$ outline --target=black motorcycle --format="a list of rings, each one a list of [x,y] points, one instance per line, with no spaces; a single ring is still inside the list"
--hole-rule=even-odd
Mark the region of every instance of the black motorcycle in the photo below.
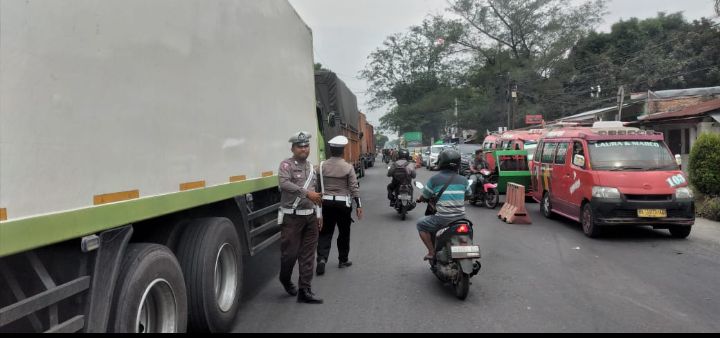
[[[478,274],[481,269],[481,264],[479,260],[481,257],[480,247],[473,244],[473,223],[467,219],[463,219],[452,222],[444,228],[435,233],[432,237],[436,253],[435,258],[430,261],[430,266],[431,270],[440,281],[454,288],[456,297],[461,300],[465,300],[469,292],[470,278]],[[416,187],[421,190],[425,187],[420,183],[416,181]]]
[[[495,209],[499,204],[499,191],[496,177],[487,169],[481,169],[478,175],[482,175],[482,180],[477,182],[471,178],[475,175],[468,172],[467,175],[468,179],[472,181],[471,185],[478,185],[474,187],[474,194],[469,200],[472,205],[477,205],[477,203],[482,203],[487,209]]]
[[[408,212],[413,210],[417,206],[413,198],[413,190],[412,185],[404,184],[399,187],[395,196],[394,202],[394,207],[401,216],[401,220],[405,220]]]

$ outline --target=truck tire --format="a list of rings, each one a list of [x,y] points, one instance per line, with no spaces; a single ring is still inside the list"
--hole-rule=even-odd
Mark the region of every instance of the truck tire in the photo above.
[[[183,275],[177,260],[171,251],[165,246],[154,244],[129,244],[121,265],[111,307],[110,318],[108,325],[108,331],[118,333],[181,333],[186,331],[187,323],[187,297]]]
[[[228,332],[236,316],[239,307],[242,294],[243,271],[242,248],[236,231],[232,222],[225,218],[208,218],[191,221],[182,236],[178,248],[178,259],[184,273],[188,296],[188,310],[189,314],[188,325],[189,329],[194,332]]]

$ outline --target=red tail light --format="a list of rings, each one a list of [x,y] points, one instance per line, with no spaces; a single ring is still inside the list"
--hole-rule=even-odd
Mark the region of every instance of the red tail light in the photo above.
[[[470,229],[468,225],[467,224],[463,224],[459,226],[456,231],[458,233],[469,233]]]

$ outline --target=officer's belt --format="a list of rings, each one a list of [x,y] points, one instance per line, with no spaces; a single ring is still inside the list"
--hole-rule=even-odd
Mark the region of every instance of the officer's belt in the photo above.
[[[332,201],[337,201],[346,202],[350,200],[350,197],[346,196],[339,196],[325,195],[324,197],[323,195],[323,200]]]
[[[307,216],[315,214],[315,209],[291,209],[281,208],[281,210],[284,214],[302,216]]]

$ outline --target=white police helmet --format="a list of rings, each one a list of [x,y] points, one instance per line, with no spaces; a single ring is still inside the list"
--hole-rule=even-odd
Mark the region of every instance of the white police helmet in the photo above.
[[[344,148],[349,142],[348,138],[344,136],[337,136],[329,141],[329,145],[332,147],[337,148]]]

